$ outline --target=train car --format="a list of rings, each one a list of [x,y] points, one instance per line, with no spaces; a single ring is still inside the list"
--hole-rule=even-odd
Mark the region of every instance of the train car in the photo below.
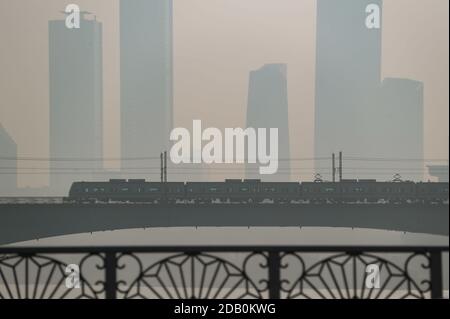
[[[342,201],[352,203],[375,203],[380,201],[377,190],[377,181],[374,179],[360,179],[356,181],[352,180],[349,181],[345,180],[341,183],[341,187]]]
[[[132,194],[135,196],[128,201],[138,201],[154,203],[160,203],[164,202],[171,203],[175,203],[179,201],[183,201],[185,198],[185,188],[183,182],[147,182],[141,185],[137,190],[140,194]]]
[[[392,182],[378,182],[374,185],[375,189],[375,193],[374,196],[378,197],[378,201],[381,202],[397,204],[411,202],[415,200],[416,190],[414,182],[410,181],[394,181]]]
[[[197,203],[212,203],[216,202],[225,203],[261,203],[268,201],[279,203],[287,203],[300,198],[300,188],[299,183],[271,182],[263,182],[257,179],[229,179],[224,182],[190,182],[186,183],[186,197],[187,201]]]
[[[128,180],[122,179],[115,179],[108,182],[76,182],[72,184],[67,201],[71,201],[84,203],[101,202],[120,202],[127,203],[142,202],[155,203],[165,201],[170,202],[174,202],[185,197],[184,187],[184,183],[176,183],[170,182],[166,183],[154,182],[147,182],[144,180],[132,179]]]
[[[345,180],[340,183],[340,193],[341,201],[345,203],[375,203],[379,202],[384,203],[403,203],[410,201],[414,198],[415,190],[414,183],[409,181],[405,182],[378,182],[374,180],[359,179],[361,180]]]
[[[341,201],[340,192],[340,183],[330,182],[325,182],[322,181],[318,182],[302,182],[300,185],[300,199],[302,202],[313,203],[333,203]]]
[[[71,186],[68,197],[63,200],[66,202],[89,203],[104,202],[109,202],[110,193],[113,191],[110,182],[74,182]]]
[[[269,201],[276,203],[289,203],[301,200],[301,190],[300,183],[296,182],[261,182],[257,184],[258,190],[255,196],[255,202],[262,203]]]
[[[190,202],[199,203],[211,203],[215,202],[230,203],[251,203],[254,199],[258,191],[258,183],[245,181],[243,182],[239,179],[229,179],[224,182],[186,182],[186,200]]]
[[[436,204],[443,203],[449,203],[449,183],[439,182],[429,182],[425,183],[421,182],[416,184],[415,185],[416,193],[416,197],[419,202],[426,203],[432,203]]]
[[[378,182],[372,179],[347,179],[337,183],[329,182],[305,182],[301,184],[302,191],[302,200],[315,203],[375,203],[379,202],[390,203],[403,203],[408,201],[412,201],[415,195],[415,184],[412,182]]]
[[[187,182],[185,185],[185,191],[186,195],[185,198],[187,202],[194,203],[212,203],[219,200],[223,201],[227,195],[226,190],[223,183],[215,182]]]

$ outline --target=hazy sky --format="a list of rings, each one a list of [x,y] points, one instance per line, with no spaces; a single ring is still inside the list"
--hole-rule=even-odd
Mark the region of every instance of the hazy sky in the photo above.
[[[243,127],[245,123],[249,72],[267,63],[287,63],[288,68],[291,157],[313,157],[314,126],[315,0],[174,0],[174,126],[192,127],[192,119],[200,118],[207,126],[226,127]],[[48,95],[48,20],[62,18],[60,13],[68,3],[77,3],[83,9],[94,13],[103,24],[104,102],[104,153],[106,157],[120,157],[119,85],[120,69],[118,0],[0,0],[0,121],[18,144],[19,156],[48,157]],[[400,77],[423,81],[425,85],[425,158],[448,158],[448,113],[449,109],[448,80],[448,35],[448,0],[384,0],[383,35],[383,77]],[[47,184],[47,175],[20,175],[19,186],[40,186]],[[20,164],[29,167],[30,162]]]

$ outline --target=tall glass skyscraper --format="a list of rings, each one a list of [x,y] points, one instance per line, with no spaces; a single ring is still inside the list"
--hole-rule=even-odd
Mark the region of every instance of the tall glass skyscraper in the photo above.
[[[370,13],[366,10],[369,5],[377,5],[382,16],[382,0],[317,0],[316,86],[315,103],[315,144],[316,172],[323,174],[326,179],[331,179],[331,161],[321,159],[331,157],[331,153],[343,152],[344,158],[354,157],[353,161],[344,161],[343,170],[343,178],[366,178],[382,180],[391,180],[396,173],[400,173],[404,179],[421,179],[419,172],[424,169],[419,160],[412,166],[408,164],[409,171],[397,167],[405,164],[400,162],[379,161],[379,159],[421,159],[423,155],[423,87],[421,83],[405,79],[388,79],[381,82],[381,60],[382,28],[367,28],[366,20]]]
[[[360,116],[371,106],[374,99],[375,90],[378,86],[380,81],[381,59],[381,29],[368,29],[365,24],[366,16],[366,6],[372,3],[377,4],[381,9],[381,0],[317,0],[316,74],[315,115],[315,156],[320,158],[325,157],[330,157],[333,152],[343,151],[348,155],[358,156],[364,151],[365,135],[360,133],[361,125]],[[316,161],[316,167],[328,166],[328,162]]]
[[[157,159],[152,160],[147,158],[158,158],[161,151],[168,150],[169,135],[172,128],[172,110],[173,106],[172,79],[172,0],[120,0],[120,39],[121,61],[121,142],[122,168],[125,173],[127,167],[139,167],[160,164]],[[134,160],[137,158],[146,158],[145,160]],[[155,175],[149,177],[160,179]]]
[[[79,29],[70,29],[66,27],[65,20],[49,21],[49,69],[50,107],[49,111],[50,121],[50,156],[52,160],[50,164],[50,185],[52,192],[66,195],[73,180],[89,180],[93,178],[92,172],[97,171],[102,168],[102,132],[103,128],[102,61],[102,24],[94,20],[89,20],[82,16]],[[74,159],[84,159],[79,161]]]
[[[287,65],[283,64],[267,64],[257,70],[250,72],[247,113],[247,127],[256,128],[266,128],[266,132],[267,150],[269,147],[269,132],[270,128],[278,128],[278,155],[279,159],[278,173],[271,175],[260,175],[258,170],[259,164],[247,164],[246,169],[246,177],[252,179],[261,179],[264,181],[289,181],[290,177],[290,163],[288,160],[290,157],[288,107],[287,76]]]

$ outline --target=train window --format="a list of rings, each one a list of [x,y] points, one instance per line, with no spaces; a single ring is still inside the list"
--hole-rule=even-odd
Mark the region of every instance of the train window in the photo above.
[[[129,188],[128,188],[124,187],[126,188],[121,188],[121,191],[124,192],[128,192],[129,190]]]
[[[241,187],[240,191],[243,192],[247,192],[250,190],[246,187]]]
[[[325,192],[334,192],[335,191],[334,188],[325,188]]]
[[[90,191],[89,190],[88,188],[85,188],[85,191],[86,193]]]
[[[161,189],[154,187],[152,187],[147,190],[150,192],[159,192],[160,190]]]

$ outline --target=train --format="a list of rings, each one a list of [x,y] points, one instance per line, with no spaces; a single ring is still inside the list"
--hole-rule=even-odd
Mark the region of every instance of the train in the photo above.
[[[420,203],[438,204],[448,203],[449,197],[449,190],[448,183],[438,182],[421,182],[403,181],[381,182],[374,180],[364,179],[344,180],[337,182],[318,181],[312,182],[266,182],[256,179],[228,179],[223,182],[154,182],[143,179],[112,179],[104,182],[74,182],[71,186],[68,196],[64,198],[64,202],[79,203],[191,203],[197,204],[232,203],[275,203],[279,204],[300,203]]]

